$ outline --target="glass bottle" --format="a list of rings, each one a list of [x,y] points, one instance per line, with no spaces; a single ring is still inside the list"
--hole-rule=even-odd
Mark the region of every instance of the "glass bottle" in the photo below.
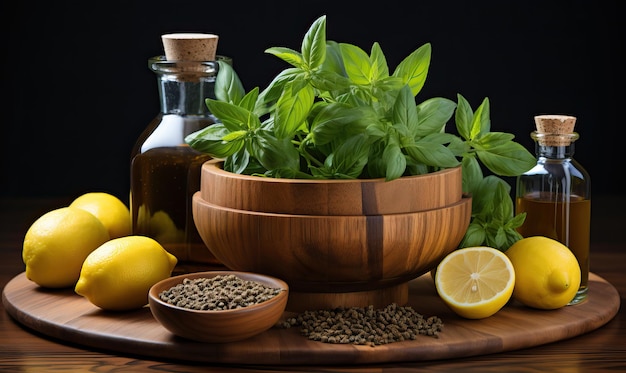
[[[185,143],[185,137],[191,133],[216,123],[217,119],[207,110],[205,98],[214,98],[214,86],[218,65],[216,61],[197,61],[169,60],[164,56],[157,56],[148,60],[149,68],[156,74],[161,110],[137,139],[131,155],[131,181],[130,204],[133,234],[149,236],[157,240],[164,248],[177,257],[180,263],[195,263],[220,264],[204,244],[195,226],[192,214],[192,195],[200,189],[200,173],[202,164],[211,158],[207,155],[196,151]]]
[[[591,206],[590,181],[589,173],[574,159],[574,143],[580,136],[574,131],[575,117],[567,116],[544,115],[535,117],[537,130],[531,133],[536,148],[537,164],[530,170],[517,178],[516,187],[516,213],[527,212],[525,222],[518,230],[523,237],[534,236],[544,236],[557,240],[569,248],[577,258],[581,271],[581,282],[579,290],[569,305],[578,304],[587,298],[588,288]]]

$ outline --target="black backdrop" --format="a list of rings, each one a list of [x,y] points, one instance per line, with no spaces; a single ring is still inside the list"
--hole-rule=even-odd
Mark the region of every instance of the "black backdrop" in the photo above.
[[[299,49],[302,37],[315,18],[327,14],[327,38],[340,42],[349,42],[367,50],[378,40],[392,69],[404,57],[427,41],[434,47],[428,80],[418,99],[439,96],[455,99],[460,92],[475,109],[486,96],[490,99],[492,129],[515,133],[517,141],[535,151],[528,134],[534,129],[533,116],[539,114],[568,114],[578,116],[577,128],[582,138],[576,143],[576,158],[591,174],[593,194],[621,192],[616,179],[622,169],[623,148],[624,62],[624,1],[604,1],[424,1],[344,2],[280,0],[258,2],[168,1],[155,0],[148,2],[45,2],[36,6],[26,2],[4,3],[2,13],[3,40],[2,77],[3,102],[0,137],[0,196],[74,196],[89,191],[107,191],[127,200],[129,180],[129,153],[136,138],[158,111],[156,78],[147,68],[147,58],[163,53],[160,34],[175,32],[206,32],[219,34],[218,53],[232,57],[235,68],[247,88],[264,87],[285,64],[263,51],[272,45]]]

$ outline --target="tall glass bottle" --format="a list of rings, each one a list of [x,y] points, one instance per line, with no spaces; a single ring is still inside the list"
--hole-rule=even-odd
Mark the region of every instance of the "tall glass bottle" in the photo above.
[[[523,237],[540,235],[555,239],[569,248],[577,258],[581,271],[581,285],[570,305],[580,303],[587,298],[588,288],[591,207],[590,178],[588,173],[574,158],[574,142],[580,137],[574,130],[576,118],[569,116],[545,115],[535,117],[537,130],[530,134],[535,143],[537,164],[530,170],[517,178],[516,189],[516,213],[527,212],[525,222],[518,230]]]
[[[192,195],[200,189],[200,172],[202,164],[211,157],[194,150],[183,141],[187,135],[215,123],[216,119],[207,109],[205,99],[209,97],[214,98],[214,85],[218,64],[214,61],[200,61],[172,60],[162,55],[149,59],[149,68],[156,74],[161,110],[138,138],[131,154],[131,185],[130,202],[133,234],[149,236],[155,239],[167,250],[178,258],[179,262],[219,264],[204,244],[195,227],[192,214]]]

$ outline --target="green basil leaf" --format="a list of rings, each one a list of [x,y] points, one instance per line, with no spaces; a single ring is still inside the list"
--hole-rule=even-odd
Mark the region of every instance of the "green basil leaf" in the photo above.
[[[459,134],[463,139],[468,140],[472,139],[472,126],[474,114],[472,109],[468,101],[461,95],[457,93],[457,99],[458,101],[455,116],[456,129]]]
[[[507,144],[513,140],[515,136],[512,134],[501,132],[489,132],[480,137],[473,140],[472,143],[475,148],[485,150]]]
[[[190,147],[200,152],[208,154],[215,158],[225,158],[230,156],[240,150],[244,145],[244,138],[237,138],[232,141],[226,141],[222,139],[230,135],[230,131],[221,123],[216,123],[186,136],[185,141]]]
[[[488,232],[486,239],[486,245],[492,247],[497,248],[501,248],[506,244],[507,240],[507,236],[505,230],[499,225],[495,225],[489,228],[492,228],[486,231]]]
[[[224,170],[235,173],[240,174],[245,173],[248,168],[249,163],[250,159],[250,155],[248,151],[243,147],[227,158],[224,163]]]
[[[474,113],[473,119],[470,132],[470,139],[474,139],[478,138],[482,135],[488,133],[490,129],[489,100],[486,97],[481,104]]]
[[[484,245],[486,238],[486,232],[484,228],[476,221],[472,221],[468,227],[462,240],[460,244],[459,243],[459,248],[468,247],[480,246]]]
[[[424,101],[417,106],[418,124],[417,128],[414,133],[414,137],[422,137],[432,133],[442,132],[446,124],[451,118],[457,105],[454,101],[444,98],[436,97]]]
[[[527,213],[525,212],[515,215],[507,224],[507,228],[514,229],[521,227],[525,220]]]
[[[218,70],[214,87],[216,99],[229,103],[238,104],[241,99],[245,94],[245,90],[238,76],[231,65],[224,61],[218,60]]]
[[[503,182],[497,184],[495,192],[492,196],[494,202],[494,208],[492,214],[492,218],[500,223],[500,225],[509,220],[513,216],[514,210],[513,204],[509,194],[510,192],[510,187],[507,183]]]
[[[393,76],[387,76],[376,81],[374,86],[371,92],[371,95],[376,98],[380,101],[394,103],[398,92],[402,87],[406,85],[401,78]]]
[[[332,71],[319,70],[311,73],[311,79],[312,83],[317,89],[325,91],[341,91],[345,90],[349,88],[351,83],[349,79]]]
[[[290,48],[282,47],[272,47],[265,50],[265,53],[271,54],[279,58],[297,68],[302,68],[305,62],[303,56],[298,52]]]
[[[413,52],[403,60],[401,62],[397,67],[392,76],[401,77],[405,83],[408,84],[414,97],[421,91],[426,80],[431,58],[431,47],[430,43],[426,43]]]
[[[218,118],[229,131],[233,131],[255,129],[260,127],[260,121],[258,117],[245,108],[226,102],[210,99],[206,99],[206,104],[210,112]]]
[[[375,141],[370,147],[367,166],[366,168],[368,177],[373,178],[381,178],[386,177],[386,165],[383,159],[383,154],[385,146],[384,141]]]
[[[478,185],[472,191],[472,212],[474,215],[481,216],[483,220],[491,220],[494,215],[495,206],[502,202],[494,197],[499,188],[503,188],[507,197],[510,192],[510,186],[502,179],[494,175],[488,175],[482,179]],[[485,217],[490,217],[489,219],[485,219]]]
[[[244,108],[251,112],[253,112],[255,108],[257,101],[259,93],[259,89],[260,88],[256,87],[253,89],[244,96],[240,101],[238,105],[239,106]]]
[[[227,142],[234,141],[244,141],[248,133],[247,131],[239,130],[241,131],[236,131],[227,133],[227,134],[222,137],[222,140]]]
[[[472,156],[463,157],[461,164],[462,164],[462,189],[464,193],[468,193],[472,195],[479,195],[474,191],[477,191],[483,179],[483,173],[481,167],[476,158]]]
[[[300,86],[298,81],[292,81],[287,84],[284,91],[278,101],[276,111],[274,118],[274,127],[275,135],[279,138],[292,138],[307,117],[313,105],[315,93],[313,88],[309,85]]]
[[[315,20],[305,35],[302,41],[302,57],[307,70],[314,70],[323,64],[326,57],[326,16],[322,16]]]
[[[371,72],[370,59],[366,52],[357,46],[345,43],[340,43],[340,47],[346,74],[353,83],[359,85],[370,85]]]
[[[370,76],[369,80],[372,82],[376,82],[389,77],[389,70],[386,58],[378,42],[375,42],[372,46],[369,61],[370,59]]]
[[[444,168],[457,167],[460,163],[453,153],[445,146],[427,141],[423,141],[424,140],[416,141],[413,145],[404,148],[410,157],[417,162],[430,166],[436,166]]]
[[[325,161],[324,166],[326,169],[331,171],[335,178],[339,177],[341,178],[346,176],[352,178],[357,178],[363,171],[363,169],[367,163],[369,151],[369,144],[367,136],[362,135],[353,136],[349,138],[339,146],[336,149]]]
[[[299,154],[291,142],[290,138],[277,138],[272,135],[270,131],[259,130],[249,143],[250,147],[249,150],[251,154],[262,166],[268,170],[279,168],[290,168],[295,170],[299,169]]]
[[[322,65],[326,57],[326,16],[322,16],[316,19],[304,36],[301,48],[302,52],[302,57],[305,65],[308,66],[308,70],[314,70]]]
[[[302,70],[298,68],[289,68],[282,71],[271,82],[259,95],[257,106],[254,111],[260,116],[272,109],[282,93],[282,91],[286,84],[290,81],[303,78],[304,74]]]
[[[364,108],[358,107],[351,107],[342,103],[332,103],[322,107],[314,118],[311,124],[311,137],[314,144],[318,145],[324,145],[338,138],[344,138],[351,135],[365,132],[368,123],[362,119],[364,116]]]
[[[340,44],[334,41],[328,40],[326,42],[326,57],[322,66],[322,70],[330,73],[331,72],[341,76],[346,77],[346,74],[341,53]]]
[[[392,123],[400,123],[406,126],[406,127],[411,134],[417,132],[417,128],[419,123],[418,119],[418,115],[415,104],[414,98],[410,90],[409,86],[405,85],[400,91],[396,98],[394,106],[392,110]]]
[[[426,141],[431,142],[442,145],[449,144],[453,144],[459,148],[459,143],[464,144],[464,142],[454,135],[449,133],[441,132],[436,132],[427,135],[421,138],[415,138],[416,141]],[[467,149],[464,146],[463,149]],[[450,146],[447,147],[450,148]]]
[[[515,229],[510,228],[506,228],[505,227],[504,232],[506,236],[506,240],[502,246],[498,247],[500,250],[504,252],[514,244],[514,243],[523,238],[521,234]]]
[[[385,179],[388,181],[396,179],[402,176],[406,169],[406,159],[399,146],[395,143],[389,143],[385,148],[383,154],[383,163],[386,167],[385,174]]]
[[[536,163],[536,158],[524,147],[520,143],[510,142],[489,149],[476,151],[478,157],[485,166],[494,173],[501,176],[517,176],[531,169]]]

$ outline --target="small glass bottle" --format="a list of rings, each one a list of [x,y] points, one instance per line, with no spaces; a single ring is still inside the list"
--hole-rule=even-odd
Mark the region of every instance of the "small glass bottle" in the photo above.
[[[576,117],[556,115],[543,115],[534,117],[537,130],[531,133],[536,148],[537,164],[530,170],[517,178],[516,187],[516,213],[527,212],[525,222],[518,230],[523,237],[534,236],[544,236],[557,240],[569,248],[577,258],[581,271],[581,282],[579,290],[569,305],[578,304],[586,299],[588,291],[589,259],[591,210],[590,178],[587,172],[574,158],[574,142],[580,137],[574,130]]]
[[[166,55],[149,58],[149,67],[157,76],[159,97],[161,110],[137,139],[131,155],[131,176],[130,205],[133,234],[153,237],[168,251],[177,257],[180,263],[202,263],[220,265],[204,244],[196,229],[192,214],[192,195],[200,189],[201,164],[210,159],[208,155],[195,151],[185,143],[185,136],[213,124],[218,120],[207,110],[205,98],[214,98],[214,85],[218,66],[214,55],[217,36],[210,34],[171,34],[163,36]],[[212,51],[202,54],[212,41]],[[182,43],[171,46],[178,41]],[[171,36],[176,38],[165,39]]]

